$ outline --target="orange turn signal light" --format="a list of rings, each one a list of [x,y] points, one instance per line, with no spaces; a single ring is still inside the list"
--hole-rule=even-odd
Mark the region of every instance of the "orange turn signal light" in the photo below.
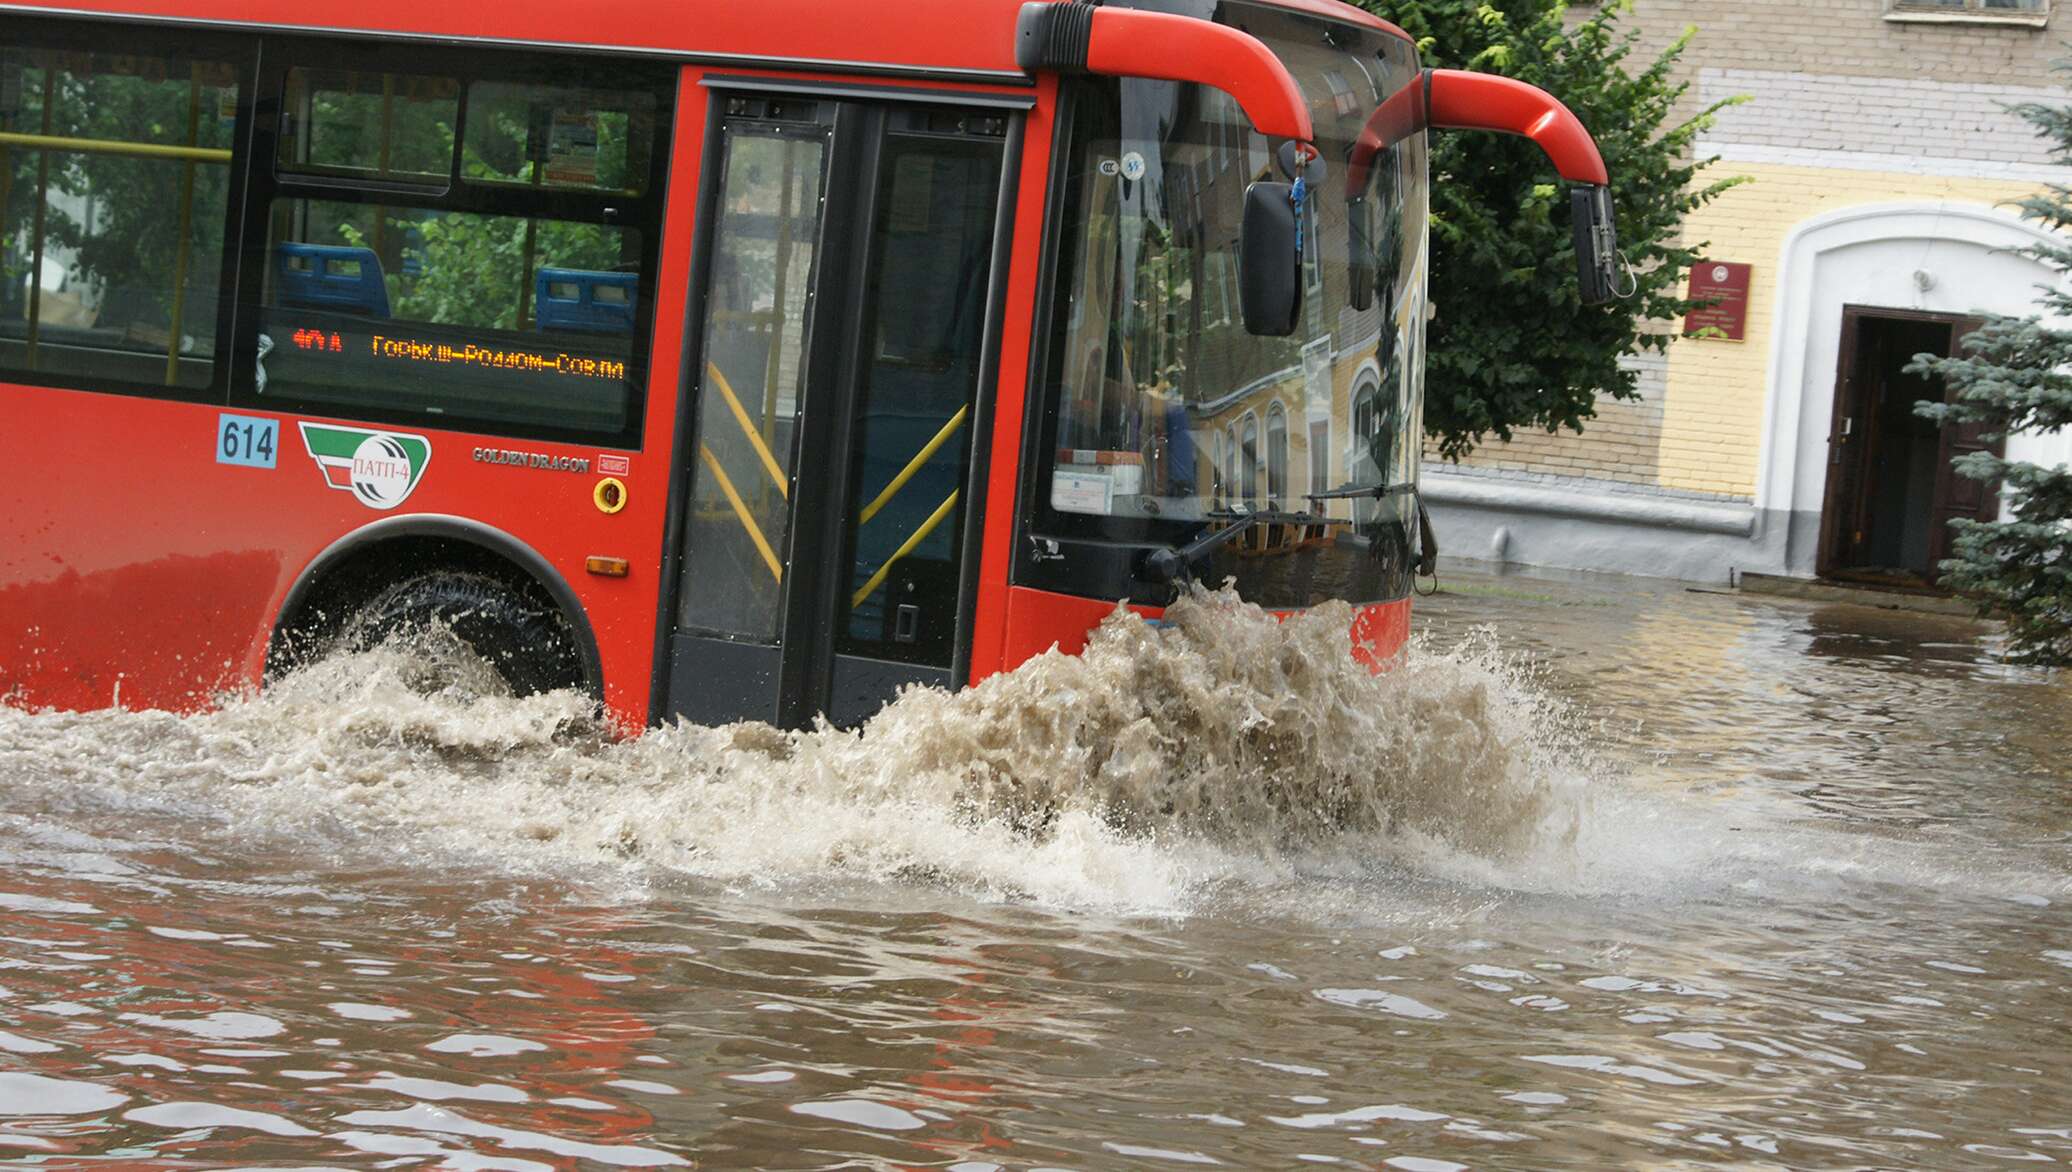
[[[599,556],[586,557],[585,567],[588,573],[595,575],[622,578],[628,576],[630,569],[630,562],[624,558]]]

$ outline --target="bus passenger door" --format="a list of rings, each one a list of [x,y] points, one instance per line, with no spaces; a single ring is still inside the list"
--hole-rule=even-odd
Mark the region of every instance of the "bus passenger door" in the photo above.
[[[705,724],[753,718],[796,728],[823,714],[841,725],[861,722],[908,682],[952,686],[968,653],[975,559],[967,541],[982,379],[996,311],[993,264],[1006,172],[1011,111],[720,89],[703,215],[699,350],[689,370],[691,415],[679,471],[680,569],[661,711]]]

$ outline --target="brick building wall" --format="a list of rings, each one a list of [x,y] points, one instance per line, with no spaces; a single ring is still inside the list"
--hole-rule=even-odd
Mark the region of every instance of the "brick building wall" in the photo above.
[[[1722,110],[1702,143],[1726,163],[1767,162],[1822,169],[1834,166],[1836,153],[1846,154],[1850,169],[2048,182],[2058,171],[2032,127],[2007,111],[2012,104],[2064,102],[2065,90],[2056,86],[1817,75],[1795,72],[1704,67],[1698,73],[1700,102],[1708,104],[1748,94],[1754,100]]]
[[[1660,452],[1668,367],[1668,356],[1650,352],[1627,359],[1625,364],[1639,373],[1636,385],[1640,398],[1627,400],[1603,399],[1596,404],[1596,418],[1587,421],[1582,438],[1571,432],[1517,431],[1509,443],[1494,440],[1473,452],[1461,463],[1466,467],[1492,471],[1560,476],[1585,476],[1629,484],[1655,485],[1660,482]],[[1436,447],[1427,448],[1427,461],[1439,460]]]
[[[2066,55],[2062,43],[2066,20],[2060,6],[2048,13],[2048,27],[2003,19],[1961,22],[1889,18],[1893,6],[1885,0],[1636,0],[1621,24],[1642,33],[1637,59],[1651,59],[1690,28],[1698,33],[1684,63],[1687,74],[1701,68],[1792,73],[1834,77],[1872,77],[1973,84],[2022,79],[2034,83],[2049,78],[2053,62]],[[1576,4],[1572,11],[1577,20],[1589,16],[1596,5]]]

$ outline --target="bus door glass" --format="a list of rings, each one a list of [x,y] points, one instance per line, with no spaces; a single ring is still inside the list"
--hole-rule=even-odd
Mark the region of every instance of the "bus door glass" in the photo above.
[[[820,241],[831,124],[821,121],[821,103],[738,102],[723,129],[716,223],[710,246],[700,369],[691,376],[699,386],[694,431],[693,491],[686,520],[686,559],[679,625],[746,644],[773,646],[777,643],[791,520],[790,496],[797,450],[797,422],[805,389],[807,321]]]
[[[879,158],[854,411],[850,427],[846,519],[829,714],[843,724],[865,718],[906,682],[950,685],[963,593],[967,485],[976,429],[970,420],[976,408],[1003,162],[1005,114],[919,108],[892,109]]]
[[[824,712],[843,724],[867,717],[905,682],[950,683],[967,621],[964,541],[981,363],[992,301],[992,263],[1010,117],[1006,111],[716,92],[718,142],[706,197],[702,315],[683,465],[681,569],[663,710],[705,723],[750,718],[797,726]]]

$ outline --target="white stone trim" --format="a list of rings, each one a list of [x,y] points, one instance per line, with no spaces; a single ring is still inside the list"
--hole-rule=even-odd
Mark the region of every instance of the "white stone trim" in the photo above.
[[[1965,24],[2029,27],[2041,30],[2049,24],[2051,14],[2048,0],[2040,10],[1977,9],[1959,10],[1906,9],[1898,7],[1889,0],[1883,20],[1897,23]]]
[[[2056,238],[2008,213],[1989,206],[1960,202],[1908,201],[1847,208],[1808,220],[1790,233],[1781,250],[1756,490],[1758,517],[1820,512],[1825,492],[1825,478],[1805,474],[1823,460],[1831,419],[1841,306],[1854,303],[1952,314],[2033,312],[2036,285],[2052,276],[2047,268],[2008,253]],[[1836,284],[1851,250],[1883,247],[1920,249],[1918,265],[1939,275],[1929,291],[1883,277],[1868,293],[1862,284]],[[1785,553],[1788,572],[1809,572],[1813,551],[1793,548]],[[2033,280],[2006,279],[2013,272],[2030,272]],[[1827,269],[1837,270],[1826,284],[1821,279]]]
[[[1707,141],[1702,139],[1696,148],[1697,158],[1735,164],[1775,165],[1824,170],[1840,170],[1993,181],[2026,182],[2039,184],[2072,183],[2072,167],[2044,164],[2003,162],[1990,160],[1946,158]]]

